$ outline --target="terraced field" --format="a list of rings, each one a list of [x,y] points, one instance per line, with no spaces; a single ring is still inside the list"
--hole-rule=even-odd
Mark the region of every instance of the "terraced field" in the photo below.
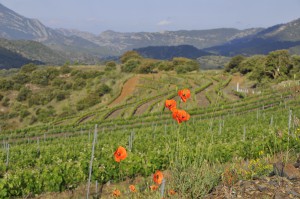
[[[240,99],[234,92],[237,81],[243,89],[250,89],[251,83],[240,76],[232,76],[216,72],[188,74],[179,76],[167,73],[133,76],[126,81],[119,95],[111,102],[105,105],[98,106],[83,113],[51,122],[47,125],[40,125],[14,130],[2,131],[0,135],[2,142],[2,149],[0,153],[0,189],[0,198],[19,197],[29,197],[46,192],[61,192],[65,190],[73,190],[84,185],[88,181],[90,169],[92,165],[91,180],[94,187],[97,180],[99,187],[97,191],[91,191],[91,198],[97,194],[104,198],[111,198],[111,192],[117,188],[121,190],[125,199],[133,196],[117,183],[142,176],[144,180],[136,183],[143,198],[161,198],[161,194],[152,192],[146,188],[151,184],[151,179],[147,178],[157,170],[169,171],[173,177],[173,180],[167,178],[166,190],[175,189],[182,197],[192,193],[184,185],[196,186],[190,183],[189,178],[195,178],[189,171],[197,171],[197,191],[192,197],[199,198],[205,195],[219,182],[221,167],[235,159],[252,159],[259,158],[262,150],[267,155],[273,155],[288,149],[300,153],[298,127],[296,123],[289,121],[290,113],[294,118],[300,117],[300,98],[293,87],[274,87],[249,93],[244,99]],[[190,120],[182,124],[178,125],[164,105],[165,99],[175,99],[179,107],[187,111],[191,116]],[[113,153],[118,146],[125,146],[128,150],[128,158],[120,164],[116,163],[113,158]],[[190,99],[185,103],[181,102],[177,95],[178,89],[189,88],[192,94]],[[107,191],[100,191],[100,186],[112,184]],[[187,172],[188,178],[184,179],[178,174]],[[277,131],[282,132],[282,137],[278,137]],[[210,181],[198,180],[209,177]],[[91,160],[92,148],[94,148],[94,155]]]

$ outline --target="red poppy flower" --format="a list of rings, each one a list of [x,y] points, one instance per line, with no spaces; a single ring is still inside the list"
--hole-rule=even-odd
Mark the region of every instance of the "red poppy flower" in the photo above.
[[[153,192],[154,191],[158,189],[158,186],[156,185],[151,185],[150,188]]]
[[[166,100],[165,103],[165,107],[166,107],[170,110],[174,109],[175,107],[176,109],[176,101],[173,99],[169,100]]]
[[[189,89],[182,89],[184,90],[180,90],[179,89],[178,94],[183,102],[186,102],[187,99],[190,98],[191,94]]]
[[[173,111],[172,115],[174,119],[178,122],[178,124],[182,123],[184,121],[188,121],[190,118],[190,116],[186,111],[182,110],[177,110],[177,109]]]
[[[153,181],[157,184],[161,184],[163,179],[163,173],[161,171],[157,170],[154,174],[153,177]]]
[[[175,195],[177,193],[172,189],[171,190],[170,189],[168,193],[170,194],[168,195]]]
[[[112,194],[114,197],[120,197],[121,193],[120,190],[116,189],[115,189]]]
[[[131,192],[136,192],[136,189],[134,185],[130,185],[129,188]]]
[[[125,159],[127,157],[127,153],[125,148],[121,146],[120,145],[116,151],[115,150],[114,157],[116,162],[120,162],[120,161]]]

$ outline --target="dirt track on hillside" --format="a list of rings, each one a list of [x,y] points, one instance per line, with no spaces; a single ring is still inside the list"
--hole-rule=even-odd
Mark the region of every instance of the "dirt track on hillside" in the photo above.
[[[139,77],[140,76],[134,76],[124,83],[120,96],[112,102],[109,106],[110,107],[111,107],[118,104],[126,99],[126,97],[132,94],[138,83]]]

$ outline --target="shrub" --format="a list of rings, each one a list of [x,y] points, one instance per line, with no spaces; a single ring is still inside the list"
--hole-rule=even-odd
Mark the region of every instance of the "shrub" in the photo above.
[[[24,87],[22,88],[21,88],[17,96],[17,100],[20,101],[25,101],[28,97],[29,95],[30,97],[31,91],[32,90],[27,89],[29,88]]]
[[[4,97],[3,100],[2,104],[4,107],[8,107],[10,103],[9,104],[10,100],[8,97]]]
[[[116,70],[116,68],[117,64],[113,61],[108,61],[110,62],[107,62],[105,67],[105,71],[109,71]]]
[[[37,69],[38,68],[35,64],[31,63],[27,64],[22,66],[20,71],[24,73],[31,73]]]
[[[134,72],[138,67],[141,63],[142,62],[138,59],[131,59],[129,60],[121,66],[121,71],[124,72],[131,73],[129,72]]]
[[[112,89],[105,84],[101,84],[103,85],[100,85],[98,89],[96,89],[95,93],[100,97],[101,97],[106,94],[109,93],[110,93],[111,90]]]

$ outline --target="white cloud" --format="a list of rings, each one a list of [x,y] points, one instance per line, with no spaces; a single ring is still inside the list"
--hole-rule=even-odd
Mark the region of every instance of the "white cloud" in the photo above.
[[[165,26],[170,24],[173,22],[166,20],[162,20],[156,24],[159,26]]]

